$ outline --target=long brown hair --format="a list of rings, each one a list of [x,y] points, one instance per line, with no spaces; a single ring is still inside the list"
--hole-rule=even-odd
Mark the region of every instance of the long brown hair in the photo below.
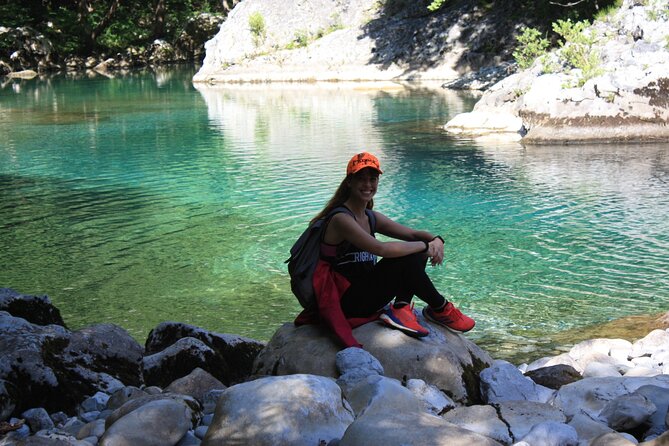
[[[350,188],[349,183],[354,174],[350,174],[345,177],[337,189],[332,197],[325,206],[310,222],[311,225],[316,221],[327,216],[327,214],[335,208],[343,205],[348,199],[350,195]],[[374,202],[372,198],[367,205],[367,209],[373,209]]]

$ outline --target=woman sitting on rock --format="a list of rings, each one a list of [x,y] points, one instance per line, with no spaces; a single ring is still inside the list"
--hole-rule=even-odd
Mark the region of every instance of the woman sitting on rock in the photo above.
[[[467,332],[475,326],[474,320],[463,314],[437,291],[425,270],[427,259],[434,265],[441,265],[444,255],[444,240],[439,236],[406,227],[372,209],[381,171],[378,159],[370,153],[364,152],[354,156],[347,165],[346,176],[332,198],[312,222],[330,215],[322,241],[320,258],[313,281],[318,302],[319,316],[327,322],[346,346],[361,346],[352,335],[351,328],[378,318],[388,325],[414,337],[424,337],[430,332],[418,323],[411,301],[414,295],[429,305],[422,310],[425,318],[457,332]],[[308,322],[309,315],[306,310],[294,322],[299,325]],[[397,240],[384,242],[375,238],[376,232]],[[332,211],[341,207],[345,208],[331,216]],[[377,256],[383,258],[377,263]]]

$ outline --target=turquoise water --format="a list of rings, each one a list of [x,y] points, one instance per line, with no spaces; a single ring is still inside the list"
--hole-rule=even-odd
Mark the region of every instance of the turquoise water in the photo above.
[[[575,329],[625,316],[666,311],[669,303],[669,145],[524,147],[513,143],[477,143],[448,136],[438,127],[457,113],[470,110],[477,98],[464,94],[425,88],[388,88],[381,90],[344,84],[271,85],[259,84],[221,88],[195,88],[190,81],[193,69],[131,74],[114,79],[97,76],[83,79],[55,78],[5,82],[0,89],[0,285],[31,294],[47,294],[60,309],[70,329],[104,321],[120,324],[142,343],[151,328],[164,320],[175,320],[264,340],[300,310],[290,291],[284,263],[291,244],[340,183],[349,156],[363,149],[378,154],[384,170],[376,200],[376,209],[401,222],[441,234],[446,240],[446,263],[428,271],[441,292],[478,320],[477,328],[467,335],[500,358],[522,353],[535,356],[556,349],[551,337],[564,330]]]

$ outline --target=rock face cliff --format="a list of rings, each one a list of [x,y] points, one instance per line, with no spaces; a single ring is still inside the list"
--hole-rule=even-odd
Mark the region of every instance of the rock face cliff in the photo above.
[[[530,69],[511,75],[490,88],[475,106],[472,112],[459,115],[446,124],[446,129],[453,133],[477,137],[494,134],[522,140],[524,144],[606,142],[669,141],[669,6],[666,1],[655,0],[639,1],[625,0],[619,10],[600,21],[596,21],[588,32],[592,34],[594,44],[586,50],[599,61],[600,73],[588,79],[584,78],[582,71],[565,63],[564,52],[570,50],[569,43],[544,59],[537,60]]]
[[[205,44],[207,54],[202,67],[194,78],[195,82],[307,81],[322,80],[421,80],[458,78],[460,74],[509,59],[515,40],[513,31],[520,25],[502,14],[501,8],[492,12],[482,10],[477,2],[454,2],[454,6],[430,13],[427,0],[398,0],[382,2],[375,0],[246,0],[235,7],[215,38]]]

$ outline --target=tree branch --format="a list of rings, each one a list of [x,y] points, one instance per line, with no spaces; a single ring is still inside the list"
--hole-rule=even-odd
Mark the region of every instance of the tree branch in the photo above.
[[[565,7],[572,7],[584,2],[586,0],[580,0],[578,1],[566,4],[561,3],[557,2],[549,1],[549,4]]]

